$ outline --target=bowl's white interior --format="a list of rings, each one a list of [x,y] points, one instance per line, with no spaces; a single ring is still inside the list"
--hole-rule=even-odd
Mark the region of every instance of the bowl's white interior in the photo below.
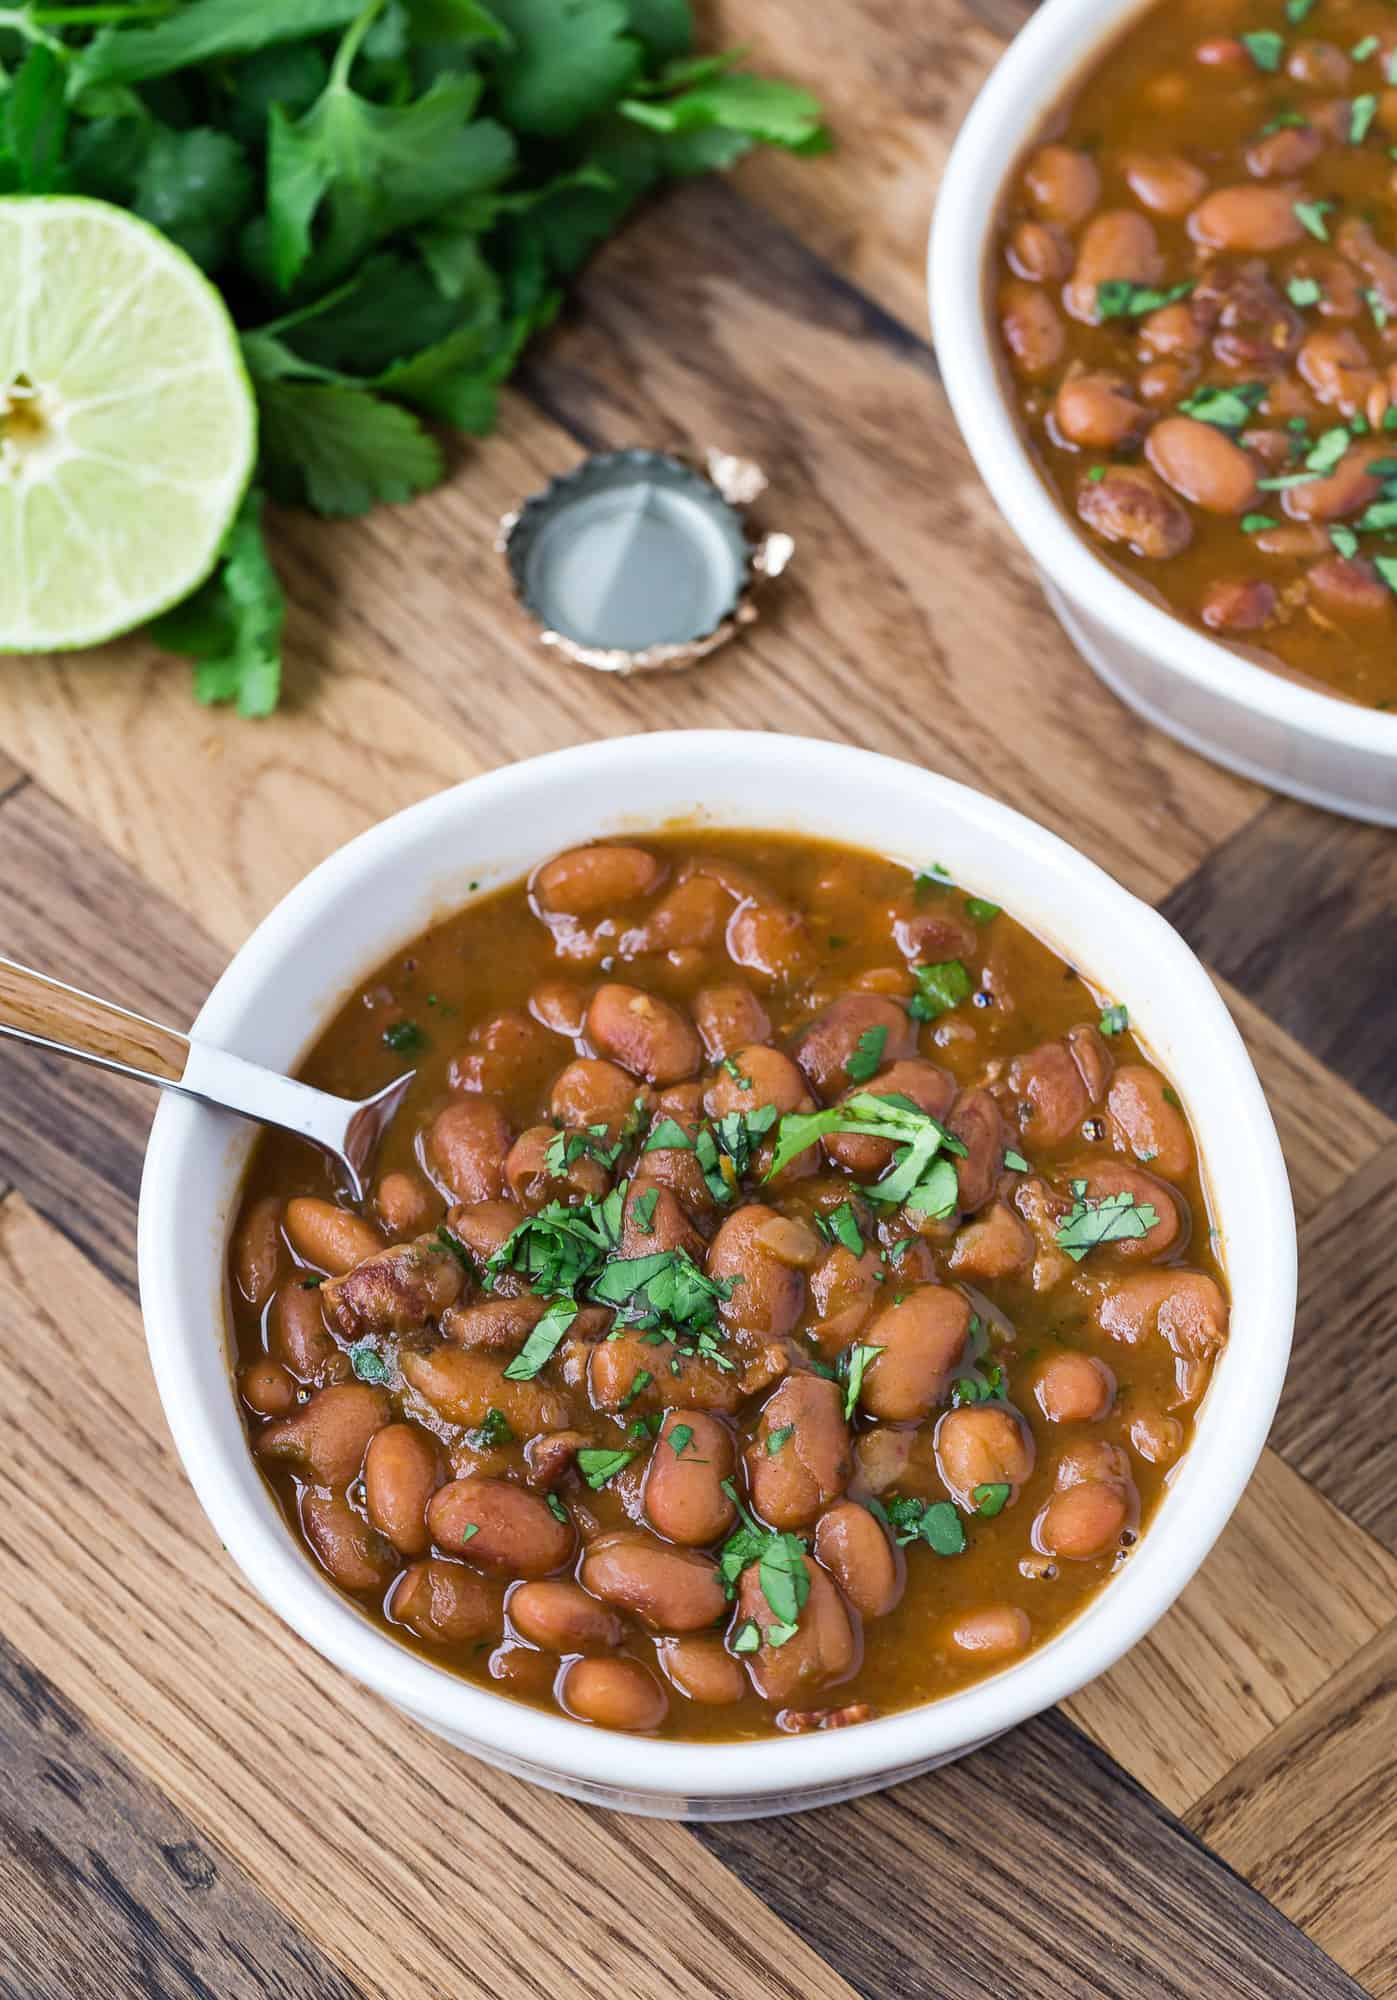
[[[531,1710],[463,1682],[393,1643],[341,1598],[293,1543],[249,1456],[229,1377],[223,1318],[224,1246],[253,1132],[222,1114],[167,1096],[153,1128],[141,1205],[140,1270],[151,1352],[166,1413],[190,1478],[221,1539],[264,1597],[326,1656],[427,1721],[512,1756],[584,1780],[694,1796],[799,1792],[866,1772],[894,1770],[980,1740],[1046,1706],[1101,1670],[1149,1627],[1192,1574],[1235,1504],[1264,1441],[1288,1357],[1294,1298],[1294,1229],[1286,1177],[1270,1115],[1236,1029],[1198,962],[1160,917],[1053,836],[981,795],[907,764],[826,743],[753,733],[700,732],[631,738],[562,752],[498,772],[436,797],[376,827],[323,864],[267,918],[220,980],[197,1023],[198,1034],[272,1066],[294,1067],[353,983],[471,892],[514,881],[548,853],[579,840],[677,821],[791,831],[877,850],[916,867],[940,862],[968,890],[1001,904],[1044,937],[1102,991],[1119,1000],[1184,1097],[1201,1143],[1235,1301],[1231,1332],[1189,1452],[1154,1525],[1123,1572],[1063,1634],[1019,1665],[951,1698],[848,1731],[746,1746],[702,1746],[624,1738]]]

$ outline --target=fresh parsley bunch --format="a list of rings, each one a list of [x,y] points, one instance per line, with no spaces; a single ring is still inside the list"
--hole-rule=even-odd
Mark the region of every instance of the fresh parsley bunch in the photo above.
[[[264,716],[279,700],[283,601],[260,527],[264,493],[334,518],[409,499],[443,478],[443,453],[427,422],[484,435],[495,423],[497,394],[531,336],[555,316],[567,280],[645,195],[667,179],[727,167],[757,141],[813,152],[827,144],[816,101],[803,91],[735,69],[736,55],[695,56],[690,0],[227,0],[117,0],[59,5],[30,0],[0,11],[0,193],[79,192],[127,207],[174,239],[219,285],[239,329],[262,420],[260,469],[213,580],[153,629],[162,644],[195,658],[197,696]]]

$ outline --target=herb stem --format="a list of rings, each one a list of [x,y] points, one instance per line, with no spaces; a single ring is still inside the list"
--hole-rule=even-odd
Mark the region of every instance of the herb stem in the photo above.
[[[386,4],[386,0],[369,0],[367,4],[346,31],[338,47],[326,89],[338,93],[348,91],[350,74],[363,40]]]

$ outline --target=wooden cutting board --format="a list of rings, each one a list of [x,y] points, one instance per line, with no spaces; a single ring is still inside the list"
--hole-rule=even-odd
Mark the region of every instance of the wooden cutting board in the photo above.
[[[134,1212],[149,1100],[113,1080],[7,1050],[0,1062],[0,1356],[6,1461],[0,1521],[0,1995],[5,2000],[565,2000],[1064,2000],[1329,2000],[1397,1996],[1397,1162],[1397,840],[1272,797],[1152,733],[1104,692],[1065,643],[957,440],[926,336],[921,267],[932,192],[953,131],[1016,18],[1015,0],[719,0],[706,25],[825,97],[842,144],[828,160],[752,159],[731,183],[687,186],[648,211],[594,265],[561,329],[532,355],[496,438],[462,448],[451,484],[412,507],[342,526],[281,519],[276,550],[292,595],[290,702],[264,725],[198,710],[182,669],[133,642],[94,656],[0,663],[0,949],[181,1024],[253,924],[310,865],[363,826],[443,785],[537,750],[642,728],[699,725],[794,729],[908,755],[986,789],[1058,829],[1172,917],[1215,972],[1253,1050],[1284,1137],[1303,1229],[1303,1293],[1292,1382],[1260,1473],[1206,1568],[1145,1645],[1074,1701],[958,1765],[871,1800],[806,1816],[701,1829],[628,1821],[532,1792],[449,1751],[324,1665],[260,1606],[214,1540],[173,1457],[146,1362],[134,1285]],[[497,516],[592,445],[719,443],[760,458],[774,480],[764,516],[797,538],[798,561],[753,634],[684,679],[627,685],[555,665],[516,621],[492,541]]]

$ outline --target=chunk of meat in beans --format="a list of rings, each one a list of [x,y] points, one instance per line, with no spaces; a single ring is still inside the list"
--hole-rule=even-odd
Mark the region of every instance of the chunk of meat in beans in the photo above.
[[[273,1136],[261,1142],[228,1254],[239,1401],[262,1471],[311,1559],[371,1619],[451,1673],[595,1727],[712,1741],[841,1729],[962,1687],[1049,1639],[1102,1588],[1131,1536],[1147,1529],[1228,1326],[1189,1114],[1126,1025],[1104,1038],[1089,978],[945,877],[805,840],[668,834],[577,848],[438,927],[374,976],[312,1058],[307,1080],[368,1096],[389,1075],[382,1022],[420,1022],[414,1090],[382,1141],[371,1194],[351,1208],[307,1149]],[[1260,313],[1261,285],[1240,265],[1178,304],[1205,348],[1234,300]],[[1140,151],[1160,244],[1181,234],[1186,162]],[[922,967],[964,964],[974,991],[927,1022],[910,1010]],[[879,1190],[910,1158],[910,1136],[947,1190],[937,1215]],[[1068,212],[1097,163],[1051,152],[1034,170],[1046,202]],[[1284,418],[1268,411],[1237,448],[1259,467],[1292,462]],[[907,1129],[892,1141],[843,1129],[866,1095],[897,1108]],[[928,1540],[949,1509],[969,1523],[964,1553],[948,1563]],[[1090,228],[1028,205],[1022,218],[1075,244]],[[1188,358],[1187,329],[1159,324],[1157,360]],[[1338,553],[1318,526],[1319,544],[1273,560],[1314,567]],[[1132,373],[1112,389],[1144,408]]]

